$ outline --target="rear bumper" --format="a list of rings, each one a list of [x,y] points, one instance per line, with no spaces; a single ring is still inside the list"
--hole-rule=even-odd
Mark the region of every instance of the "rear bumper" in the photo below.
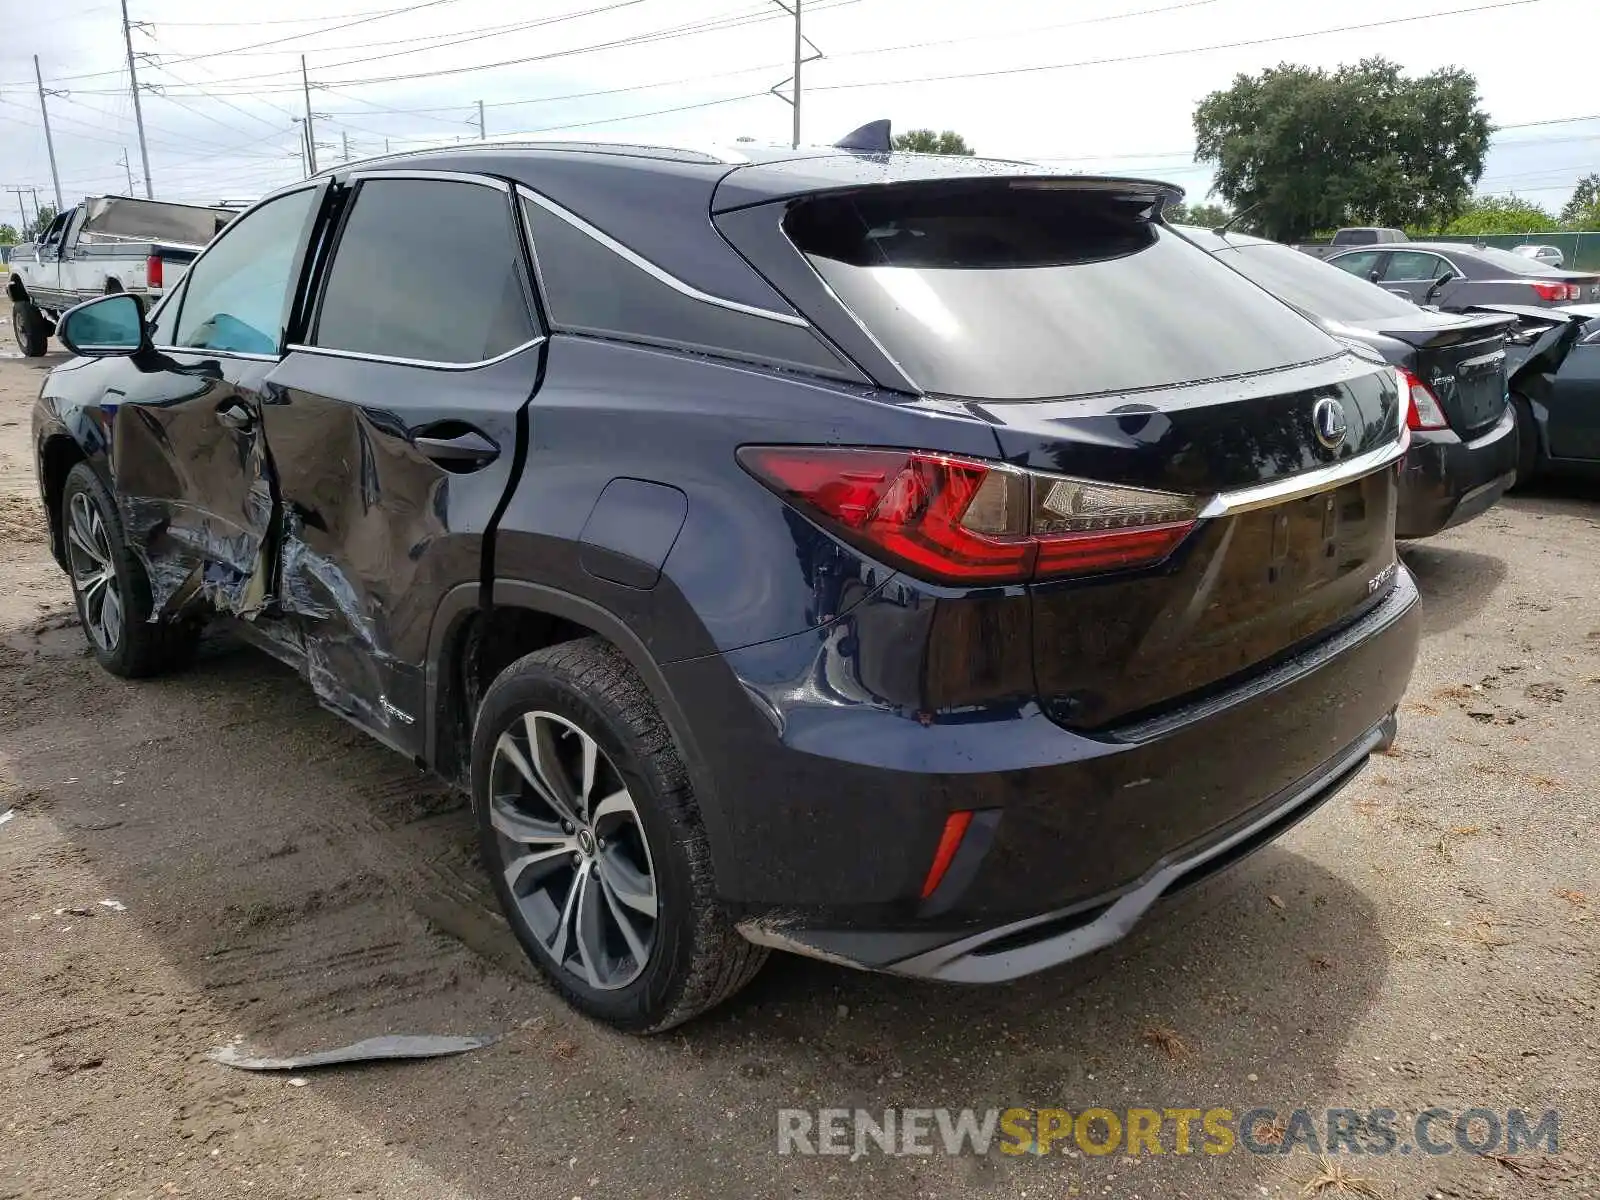
[[[992,983],[1016,979],[1095,952],[1125,937],[1159,900],[1232,865],[1287,831],[1334,796],[1364,767],[1370,754],[1393,743],[1397,721],[1392,713],[1317,771],[1202,841],[1162,860],[1126,889],[1057,911],[952,937],[930,949],[916,932],[850,933],[841,938],[839,931],[795,931],[753,920],[740,925],[741,932],[752,941],[853,966],[951,982]]]
[[[1517,449],[1515,410],[1509,405],[1502,417],[1488,432],[1468,442],[1448,430],[1415,432],[1406,455],[1400,481],[1396,534],[1400,538],[1424,538],[1471,519],[1490,509],[1516,479]]]
[[[1161,895],[1269,839],[1326,800],[1392,732],[1392,716],[1410,677],[1420,625],[1415,584],[1401,565],[1392,591],[1351,624],[1222,690],[1150,718],[1091,735],[1058,726],[1030,700],[962,709],[890,701],[897,685],[925,688],[939,669],[967,678],[977,668],[965,659],[899,672],[890,652],[937,634],[938,602],[923,606],[886,587],[832,625],[806,635],[663,666],[664,683],[685,703],[686,748],[711,840],[719,891],[752,940],[857,966],[953,978],[1007,978],[1085,953],[1118,938]],[[972,822],[941,883],[925,900],[921,893],[948,815],[971,810]],[[1015,637],[1025,658],[1031,641]]]

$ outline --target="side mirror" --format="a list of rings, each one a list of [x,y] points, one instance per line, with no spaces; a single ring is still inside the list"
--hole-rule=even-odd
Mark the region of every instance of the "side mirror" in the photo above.
[[[132,356],[150,347],[149,335],[140,301],[127,293],[118,293],[89,300],[70,309],[58,321],[56,335],[65,348],[77,355],[88,357],[109,357]]]
[[[1369,272],[1367,277],[1368,281],[1375,284],[1379,282],[1381,277],[1381,273],[1376,267]]]

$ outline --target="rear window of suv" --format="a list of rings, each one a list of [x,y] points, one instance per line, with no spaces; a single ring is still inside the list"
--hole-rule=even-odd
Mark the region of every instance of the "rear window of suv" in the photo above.
[[[1337,355],[1341,348],[1305,318],[1151,219],[1152,199],[1057,181],[984,181],[980,184],[912,184],[814,198],[792,205],[783,225],[790,238],[839,297],[917,385],[930,392],[973,398],[1028,399],[1140,390],[1283,368]]]

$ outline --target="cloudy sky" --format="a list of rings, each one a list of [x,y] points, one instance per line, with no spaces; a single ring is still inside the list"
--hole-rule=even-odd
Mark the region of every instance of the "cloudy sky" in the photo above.
[[[805,67],[804,139],[826,143],[866,120],[888,116],[897,127],[954,128],[983,154],[1060,160],[1063,169],[1151,175],[1205,194],[1210,173],[1193,162],[1191,115],[1197,101],[1235,76],[1285,61],[1331,67],[1381,52],[1414,74],[1453,64],[1473,72],[1498,133],[1480,189],[1561,206],[1579,176],[1600,169],[1600,101],[1593,64],[1567,50],[1600,45],[1600,5],[1593,0],[1132,0],[999,0],[983,5],[935,0],[804,0],[806,35],[825,57]],[[155,193],[173,199],[246,200],[300,176],[301,54],[306,55],[321,164],[383,151],[476,136],[476,103],[484,101],[489,134],[565,130],[725,141],[740,136],[788,142],[791,110],[766,91],[789,75],[794,23],[772,0],[336,0],[279,0],[271,5],[225,0],[129,0],[140,79]],[[34,8],[0,35],[0,187],[35,187],[46,204],[52,189],[33,80],[33,54],[40,57],[51,110],[62,189],[68,204],[88,193],[122,191],[141,174],[117,0],[64,0]],[[0,192],[0,221],[15,220],[16,196]]]

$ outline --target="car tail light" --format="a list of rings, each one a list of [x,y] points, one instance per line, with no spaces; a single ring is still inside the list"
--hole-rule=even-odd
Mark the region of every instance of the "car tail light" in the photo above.
[[[842,538],[920,578],[949,583],[1007,583],[1152,565],[1166,558],[1194,526],[1202,501],[1194,497],[1026,471],[1003,464],[924,452],[807,446],[745,447],[738,452],[741,464],[763,483]]]
[[[1406,422],[1408,429],[1419,431],[1444,429],[1448,427],[1448,422],[1433,391],[1415,375],[1404,368],[1395,368],[1401,382],[1401,390],[1406,399]]]
[[[1568,299],[1575,301],[1580,299],[1582,292],[1579,286],[1569,284],[1567,288],[1568,295]]]
[[[147,272],[146,287],[151,290],[163,288],[163,261],[158,255],[152,255],[147,258]]]
[[[1532,282],[1531,285],[1538,296],[1543,300],[1558,302],[1577,298],[1576,293],[1577,289],[1563,283]]]

